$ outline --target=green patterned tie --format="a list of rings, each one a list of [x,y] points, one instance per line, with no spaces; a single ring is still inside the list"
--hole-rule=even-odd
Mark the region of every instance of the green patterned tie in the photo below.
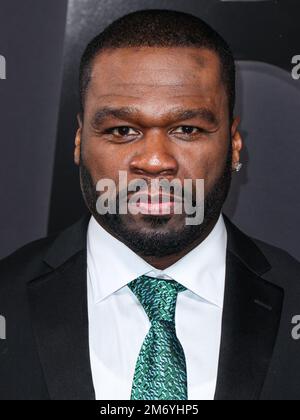
[[[130,289],[138,298],[148,316],[151,323],[151,327],[148,334],[145,339],[137,361],[132,390],[131,400],[187,400],[187,376],[185,354],[176,334],[175,319],[176,304],[178,293],[187,290],[175,281],[170,281],[142,276],[128,285]]]

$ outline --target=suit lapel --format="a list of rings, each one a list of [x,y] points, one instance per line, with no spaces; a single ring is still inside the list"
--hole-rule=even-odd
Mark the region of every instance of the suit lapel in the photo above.
[[[45,261],[52,269],[49,273],[31,282],[28,287],[29,302],[39,354],[51,400],[90,400],[95,399],[91,371],[89,353],[86,266],[87,262],[86,253],[86,232],[88,219],[84,218],[77,224],[59,236],[47,254]]]
[[[215,400],[258,400],[260,396],[266,376],[276,340],[281,314],[283,299],[283,290],[265,280],[261,276],[271,268],[268,262],[252,240],[243,234],[226,219],[228,235],[227,269],[220,356],[218,377]]]

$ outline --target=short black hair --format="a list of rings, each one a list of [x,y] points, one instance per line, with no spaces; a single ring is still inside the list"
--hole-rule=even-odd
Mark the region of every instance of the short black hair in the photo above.
[[[142,10],[127,15],[117,20],[110,25],[90,42],[86,48],[81,59],[80,70],[80,110],[82,117],[84,112],[85,95],[90,81],[91,73],[94,60],[102,51],[121,48],[140,47],[189,47],[206,48],[216,53],[220,59],[221,67],[222,79],[225,85],[228,96],[230,118],[233,118],[236,91],[235,80],[236,71],[234,58],[231,50],[227,43],[217,32],[201,19],[190,14],[168,10]]]

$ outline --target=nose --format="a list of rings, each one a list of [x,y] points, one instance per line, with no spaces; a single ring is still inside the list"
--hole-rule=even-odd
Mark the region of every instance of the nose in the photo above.
[[[167,137],[158,133],[153,133],[146,136],[143,140],[141,150],[135,154],[130,163],[130,170],[133,174],[151,177],[163,176],[164,177],[175,177],[179,171],[178,162],[174,155],[170,141]]]

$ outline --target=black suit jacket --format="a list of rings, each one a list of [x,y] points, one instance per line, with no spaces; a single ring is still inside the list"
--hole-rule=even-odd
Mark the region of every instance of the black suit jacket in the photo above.
[[[89,356],[86,266],[86,236],[89,217],[88,215],[74,225],[57,235],[31,243],[0,262],[0,314],[6,318],[7,340],[0,340],[0,400],[37,400],[41,399],[62,400],[95,400]],[[300,315],[300,264],[284,251],[247,237],[227,219],[228,240],[226,286],[219,368],[215,400],[300,400],[300,341],[292,338],[292,320],[295,315]]]

